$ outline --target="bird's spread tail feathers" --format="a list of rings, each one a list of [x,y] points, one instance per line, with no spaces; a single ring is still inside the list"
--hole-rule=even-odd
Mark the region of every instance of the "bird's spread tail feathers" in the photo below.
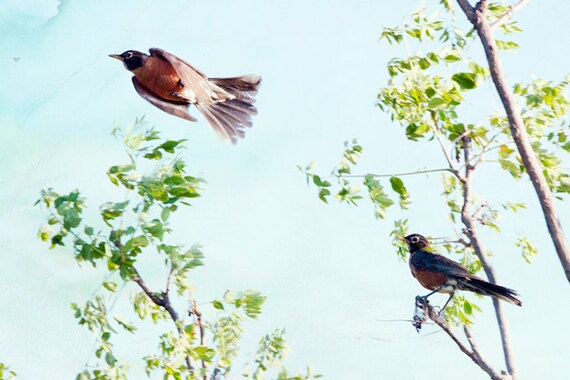
[[[245,134],[244,128],[252,126],[251,117],[257,114],[257,110],[254,105],[256,93],[261,82],[261,77],[256,75],[245,75],[247,76],[228,78],[209,78],[209,81],[221,88],[235,97],[234,99],[228,100],[206,105],[195,104],[197,108],[204,116],[218,134],[224,139],[228,139],[235,144],[239,138],[243,138]]]
[[[493,284],[475,277],[471,277],[463,282],[464,289],[472,291],[479,294],[495,297],[504,301],[512,303],[518,306],[523,306],[520,300],[516,298],[518,296],[517,292],[513,290],[499,285]]]

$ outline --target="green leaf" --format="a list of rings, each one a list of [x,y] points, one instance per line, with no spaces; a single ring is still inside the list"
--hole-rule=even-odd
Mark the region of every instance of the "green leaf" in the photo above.
[[[463,306],[463,307],[465,314],[470,315],[472,314],[472,308],[470,303],[466,300],[465,299]]]
[[[108,365],[110,366],[114,366],[117,362],[116,358],[114,356],[111,352],[107,352],[105,356],[105,360]]]
[[[428,104],[428,108],[434,109],[439,107],[447,103],[447,102],[445,99],[438,97],[431,99]]]
[[[321,180],[321,178],[317,175],[313,175],[313,181],[316,186],[321,187],[330,187],[331,185],[331,183],[330,182]]]
[[[216,355],[216,351],[214,349],[204,346],[198,346],[194,348],[193,347],[193,352],[196,356],[198,359],[203,360],[207,362],[211,362],[212,358]]]
[[[103,282],[103,284],[102,284],[104,288],[111,292],[116,292],[117,285],[115,282],[109,281],[105,281],[107,282]]]
[[[401,195],[403,195],[407,194],[407,191],[403,182],[400,178],[396,177],[391,177],[390,180],[391,185],[393,190],[397,193]]]
[[[459,61],[461,60],[461,57],[457,55],[453,54],[449,54],[444,57],[444,60],[449,63]]]
[[[463,90],[468,90],[473,89],[477,87],[477,75],[473,73],[463,72],[461,73],[457,73],[452,76],[452,80],[456,82],[460,87]]]

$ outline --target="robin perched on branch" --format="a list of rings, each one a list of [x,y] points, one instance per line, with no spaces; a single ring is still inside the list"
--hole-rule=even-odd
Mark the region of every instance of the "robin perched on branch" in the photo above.
[[[428,241],[424,236],[417,234],[412,234],[405,237],[396,238],[407,243],[410,251],[409,264],[412,274],[422,286],[432,291],[425,296],[422,297],[426,302],[428,297],[437,292],[450,294],[449,298],[441,309],[442,312],[453,297],[455,290],[466,290],[479,294],[494,297],[498,299],[512,303],[518,306],[522,306],[522,302],[515,297],[519,295],[514,290],[490,283],[480,278],[469,273],[467,269],[458,263],[438,254],[430,252],[430,245]]]
[[[113,54],[109,56],[123,62],[125,68],[134,74],[132,79],[135,89],[139,95],[160,109],[175,116],[191,121],[197,120],[189,114],[189,106],[194,105],[204,116],[221,138],[230,140],[235,144],[239,138],[243,138],[245,134],[244,127],[252,127],[251,116],[257,114],[257,110],[253,105],[258,88],[261,82],[261,77],[257,75],[250,75],[228,78],[210,78],[177,56],[158,48],[150,48],[150,55],[134,50],[128,50],[121,54]]]

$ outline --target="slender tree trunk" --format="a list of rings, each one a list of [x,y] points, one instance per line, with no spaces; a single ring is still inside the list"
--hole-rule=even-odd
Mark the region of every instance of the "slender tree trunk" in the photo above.
[[[493,36],[492,29],[486,17],[487,0],[480,0],[475,7],[471,6],[467,0],[457,0],[460,6],[476,30],[483,46],[490,69],[491,76],[507,115],[511,133],[525,168],[533,185],[542,209],[550,235],[568,281],[570,282],[570,250],[567,244],[555,210],[554,199],[537,158],[533,150],[530,142],[514,96],[507,84],[497,52],[498,50]]]

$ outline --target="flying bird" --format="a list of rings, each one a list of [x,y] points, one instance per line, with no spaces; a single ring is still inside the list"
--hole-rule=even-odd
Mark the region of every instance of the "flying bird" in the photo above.
[[[519,296],[516,291],[505,287],[490,283],[478,277],[473,275],[463,266],[456,262],[445,257],[430,251],[430,245],[427,239],[423,236],[419,234],[412,234],[405,237],[398,237],[396,238],[407,243],[410,251],[409,264],[412,274],[424,288],[431,290],[432,292],[421,298],[425,300],[435,292],[451,294],[441,310],[442,312],[453,297],[455,290],[466,290],[479,294],[494,297],[498,299],[512,303],[518,306],[522,306],[521,301],[515,297]]]
[[[175,116],[191,121],[197,121],[189,112],[189,106],[193,105],[199,110],[221,138],[230,140],[234,144],[246,135],[244,129],[252,126],[251,117],[257,114],[254,97],[261,82],[261,77],[257,75],[246,75],[238,77],[224,78],[209,78],[203,73],[175,55],[158,48],[150,48],[150,55],[134,50],[128,50],[120,54],[112,54],[108,56],[122,61],[126,69],[133,73],[132,82],[139,95],[160,109]]]

